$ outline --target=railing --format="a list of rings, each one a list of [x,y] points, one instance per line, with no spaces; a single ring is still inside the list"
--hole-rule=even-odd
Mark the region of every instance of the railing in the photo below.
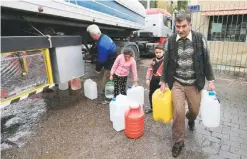
[[[247,2],[230,1],[225,3],[214,2],[206,3],[201,2],[200,11],[192,13],[192,29],[200,32],[204,34],[208,41],[208,46],[210,50],[210,55],[213,66],[217,72],[231,72],[235,75],[243,76],[247,78]]]

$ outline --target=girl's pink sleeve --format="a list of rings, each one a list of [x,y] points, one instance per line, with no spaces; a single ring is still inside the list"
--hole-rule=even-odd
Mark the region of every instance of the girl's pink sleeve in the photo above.
[[[137,69],[136,62],[133,58],[133,62],[131,66],[132,68],[133,77],[134,81],[137,81],[137,77],[138,79],[137,74]]]
[[[113,75],[114,75],[115,72],[120,62],[121,55],[118,55],[118,56],[114,62],[114,63],[111,70],[110,74]]]
[[[147,71],[146,76],[146,80],[149,79],[150,80],[152,75],[153,69],[154,68],[150,66]]]

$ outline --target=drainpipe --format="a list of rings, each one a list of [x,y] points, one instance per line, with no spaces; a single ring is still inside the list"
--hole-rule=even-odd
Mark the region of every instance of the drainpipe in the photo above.
[[[150,0],[147,0],[147,9],[150,9]]]
[[[175,18],[178,11],[175,9],[174,8],[172,15],[173,16],[172,21],[172,30],[174,34],[175,32]]]

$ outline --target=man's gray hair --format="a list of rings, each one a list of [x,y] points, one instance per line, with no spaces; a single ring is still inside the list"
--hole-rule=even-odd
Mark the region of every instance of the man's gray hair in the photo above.
[[[190,23],[191,21],[191,15],[187,13],[183,12],[179,13],[176,15],[175,21],[177,22],[180,22],[186,20]]]
[[[101,32],[98,26],[94,24],[91,25],[90,24],[87,28],[87,32],[88,32],[93,35],[95,35],[99,34],[100,36]]]

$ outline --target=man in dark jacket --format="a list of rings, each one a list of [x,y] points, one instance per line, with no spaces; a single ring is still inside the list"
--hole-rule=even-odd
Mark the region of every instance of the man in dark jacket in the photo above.
[[[173,123],[172,132],[175,143],[172,149],[172,154],[175,158],[180,154],[183,147],[184,147],[185,121],[185,116],[186,116],[188,120],[188,125],[190,130],[193,131],[195,124],[195,120],[199,112],[200,107],[201,95],[200,91],[204,88],[205,82],[205,76],[209,82],[208,85],[208,90],[214,90],[214,77],[211,64],[210,62],[209,53],[206,40],[204,36],[200,33],[191,30],[191,17],[185,13],[181,13],[176,16],[176,34],[172,35],[168,40],[165,45],[165,50],[164,65],[160,83],[161,87],[161,91],[165,91],[164,90],[167,85],[172,91],[173,105]],[[185,105],[185,101],[187,101],[189,110],[185,115]]]
[[[115,60],[117,55],[116,50],[116,45],[110,37],[104,34],[102,34],[98,26],[94,24],[91,25],[87,27],[87,31],[88,31],[93,40],[97,41],[96,48],[97,46],[97,58],[96,69],[96,73],[99,74],[103,67],[104,69],[104,73],[102,83],[103,88],[102,93],[104,93],[104,87],[106,83],[109,79],[110,75],[110,71],[113,64]],[[106,104],[110,102],[106,100],[102,102],[102,104]]]

